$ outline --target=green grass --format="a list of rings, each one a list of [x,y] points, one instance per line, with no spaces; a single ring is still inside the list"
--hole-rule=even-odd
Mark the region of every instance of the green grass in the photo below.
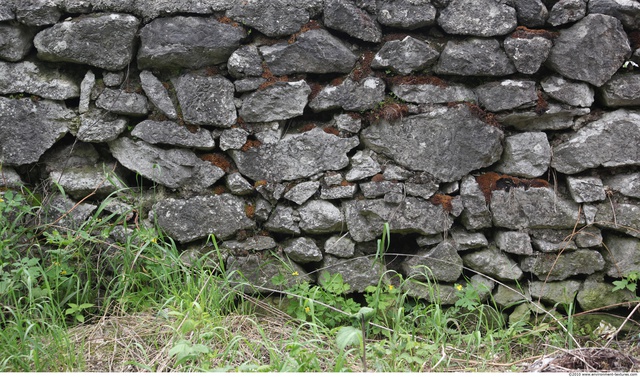
[[[53,372],[70,371],[280,371],[284,372],[407,371],[516,371],[537,358],[560,349],[577,348],[577,342],[594,345],[606,343],[592,334],[578,334],[571,309],[548,320],[507,322],[504,310],[490,299],[481,302],[479,292],[471,285],[459,287],[456,305],[447,306],[414,299],[406,293],[409,281],[392,271],[357,298],[346,293],[349,288],[339,275],[325,275],[318,285],[301,284],[276,290],[268,297],[249,296],[239,283],[240,277],[228,273],[213,236],[199,253],[184,253],[155,226],[136,219],[134,215],[148,210],[134,206],[127,213],[113,214],[106,210],[108,202],[118,199],[135,203],[136,194],[123,190],[104,200],[88,221],[73,230],[42,221],[42,199],[25,189],[0,192],[0,372],[42,371]],[[387,226],[379,241],[376,258],[383,258],[389,247],[390,235]],[[427,279],[425,286],[433,291],[436,286]]]

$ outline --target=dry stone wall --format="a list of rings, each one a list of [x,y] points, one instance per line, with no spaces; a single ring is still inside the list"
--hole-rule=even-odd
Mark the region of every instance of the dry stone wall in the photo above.
[[[414,297],[453,304],[456,283],[487,284],[501,306],[519,300],[494,282],[525,288],[525,294],[550,305],[576,301],[583,310],[630,299],[631,292],[612,291],[612,281],[640,268],[640,5],[633,0],[199,0],[154,1],[134,0],[3,0],[0,4],[0,158],[3,186],[38,185],[43,180],[54,180],[67,195],[55,197],[56,210],[74,209],[64,225],[71,227],[89,217],[101,200],[111,195],[106,210],[117,213],[143,207],[139,220],[156,224],[190,256],[207,249],[211,234],[217,238],[230,271],[239,271],[257,287],[273,287],[273,276],[280,274],[290,281],[317,281],[317,270],[340,273],[355,293],[376,282],[391,268],[412,280],[403,287]],[[156,193],[151,202],[134,205],[122,198],[127,186]],[[392,237],[385,264],[375,258],[377,243],[387,223]],[[437,283],[435,292],[419,284],[426,280]]]

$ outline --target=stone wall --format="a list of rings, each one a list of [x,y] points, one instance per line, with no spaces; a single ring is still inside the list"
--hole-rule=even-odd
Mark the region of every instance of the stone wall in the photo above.
[[[71,227],[88,217],[109,194],[107,212],[131,211],[132,204],[120,196],[127,185],[156,193],[138,220],[157,224],[190,256],[210,249],[211,233],[222,247],[229,271],[240,271],[254,284],[273,287],[272,277],[281,273],[289,280],[317,280],[316,270],[342,274],[353,291],[361,291],[391,268],[414,280],[402,286],[413,296],[433,300],[433,293],[419,283],[428,277],[437,282],[439,301],[452,304],[456,283],[487,284],[502,306],[519,299],[494,281],[524,288],[525,294],[551,305],[576,299],[583,311],[633,298],[629,291],[612,291],[612,281],[640,268],[640,85],[640,3],[630,0],[199,0],[17,0],[0,2],[0,158],[4,186],[55,181],[67,195],[54,197],[55,209],[75,208],[62,225]],[[392,237],[386,265],[375,261],[377,241],[387,223]]]

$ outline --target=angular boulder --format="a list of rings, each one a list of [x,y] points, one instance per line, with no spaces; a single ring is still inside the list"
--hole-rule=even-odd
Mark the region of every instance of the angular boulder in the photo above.
[[[340,209],[330,202],[323,200],[310,200],[299,208],[298,209],[298,213],[300,217],[299,227],[306,233],[311,234],[318,234],[338,232],[344,229],[344,217]]]
[[[127,14],[109,13],[98,13],[85,17],[81,17],[59,23],[38,33],[34,39],[34,44],[38,52],[38,58],[48,61],[85,64],[112,71],[124,69],[132,60],[134,51],[134,44],[140,21],[135,17]]]
[[[504,80],[497,82],[492,82],[476,87],[475,91],[478,96],[479,103],[488,111],[494,112],[534,106],[537,100],[536,85],[536,81],[522,80]]]
[[[63,100],[79,97],[80,93],[78,78],[66,72],[62,71],[59,67],[55,67],[39,62],[35,62],[25,61],[17,63],[8,63],[0,61],[0,94],[25,93],[36,95],[43,98],[55,100]]]
[[[628,40],[620,22],[616,18],[600,14],[590,14],[569,28],[561,30],[559,37],[555,39],[553,47],[546,62],[547,66],[565,77],[576,80],[585,81],[596,86],[602,86],[619,69],[631,52]]]
[[[284,82],[276,83],[264,89],[243,96],[243,104],[239,112],[239,114],[245,122],[268,122],[278,120],[284,120],[296,117],[302,115],[308,100],[308,97],[311,92],[309,85],[303,80],[292,82]]]
[[[440,13],[438,20],[438,24],[447,34],[456,34],[486,37],[504,35],[512,31],[516,28],[517,24],[516,10],[512,7],[501,2],[493,0],[451,0],[446,7]]]
[[[612,112],[606,113],[599,119],[588,124],[579,130],[567,141],[553,148],[553,157],[551,166],[563,174],[575,174],[591,168],[602,166],[608,167],[640,165],[640,154],[637,153],[638,149],[637,141],[640,137],[640,129],[638,125],[640,118],[640,112],[620,109]]]
[[[7,23],[5,24],[0,24],[0,59],[15,62],[22,60],[29,52],[33,44],[32,40],[36,31],[32,28],[16,23]],[[0,9],[0,15],[2,12]]]
[[[598,251],[589,249],[577,249],[579,250],[568,252],[564,252],[558,255],[550,253],[540,254],[524,258],[519,265],[523,271],[533,273],[539,279],[543,281],[557,281],[564,280],[571,276],[586,274],[591,274],[604,269],[605,265],[604,259]]]
[[[561,76],[553,75],[543,79],[541,82],[542,89],[552,98],[572,106],[585,107],[590,107],[594,101],[594,89],[588,84],[584,82],[578,82],[566,79]]]
[[[163,85],[161,81],[149,71],[142,71],[140,74],[140,79],[141,85],[147,97],[154,106],[170,119],[176,120],[178,116],[167,90]]]
[[[116,114],[131,116],[144,116],[149,112],[149,108],[147,99],[144,95],[120,89],[105,88],[95,102],[96,107],[97,107]]]
[[[465,267],[501,281],[511,281],[518,280],[523,276],[523,272],[513,260],[504,253],[493,246],[478,251],[474,251],[464,254],[462,258]]]
[[[81,141],[87,142],[98,143],[108,142],[114,140],[127,129],[128,119],[116,115],[107,111],[92,108],[80,115],[80,126],[76,134],[76,138]]]
[[[605,179],[605,184],[612,189],[619,192],[623,195],[630,197],[636,198],[640,198],[640,173],[629,173],[627,174],[619,174]]]
[[[301,237],[288,240],[282,243],[286,255],[295,262],[300,263],[308,263],[321,261],[323,257],[321,251],[316,244],[313,239],[306,237]]]
[[[267,255],[251,254],[246,256],[238,255],[229,255],[226,260],[226,272],[231,283],[237,283],[241,290],[249,294],[261,293],[266,294],[271,294],[276,290],[281,291],[287,287],[291,287],[304,282],[312,282],[313,280],[305,270],[296,263],[287,259],[284,255]],[[279,277],[282,282],[281,284],[274,284],[274,277]]]
[[[522,132],[505,138],[503,155],[499,163],[495,166],[495,170],[506,174],[530,178],[538,177],[545,173],[548,169],[551,161],[551,148],[545,132]]]
[[[397,0],[395,1],[384,2],[378,6],[377,13],[377,19],[380,24],[393,27],[410,30],[433,25],[436,20],[437,10],[429,1],[419,2],[408,0]]]
[[[632,0],[589,0],[588,5],[588,14],[605,14],[619,19],[625,28],[632,30],[640,29],[640,3]]]
[[[587,0],[561,0],[554,4],[550,11],[547,21],[551,26],[557,26],[577,21],[583,18],[587,12]]]
[[[263,144],[245,151],[239,150],[230,151],[231,156],[242,174],[254,180],[266,180],[270,182],[279,182],[309,177],[320,172],[332,170],[339,170],[350,164],[346,153],[359,144],[357,137],[347,138],[340,138],[334,135],[326,133],[317,127],[307,132],[300,134],[288,135],[275,144]]]
[[[374,123],[360,133],[363,143],[373,150],[389,157],[409,169],[428,172],[440,181],[449,182],[457,180],[472,171],[492,164],[499,160],[502,150],[502,131],[485,123],[473,115],[466,105],[450,107],[437,107],[428,112],[389,122],[383,119]]]
[[[11,99],[0,96],[0,159],[3,165],[14,166],[28,164],[37,162],[44,152],[68,132],[71,122],[76,116],[72,111],[67,109],[63,103],[46,100],[35,102],[30,99]]]
[[[213,17],[193,17],[178,16],[156,19],[144,26],[140,31],[140,47],[138,51],[137,60],[139,69],[153,69],[189,68],[194,69],[226,62],[232,52],[238,48],[242,40],[246,37],[246,33],[242,27],[219,22]]]
[[[349,289],[344,293],[363,292],[369,286],[377,286],[385,271],[384,267],[379,261],[373,261],[374,255],[368,256],[363,256],[346,259],[338,258],[331,255],[326,255],[323,259],[320,270],[328,272],[330,275],[341,274],[344,283],[349,285]],[[323,283],[323,275],[321,275],[318,282]]]
[[[135,126],[130,134],[151,144],[165,144],[180,147],[208,150],[215,148],[215,142],[210,132],[201,127],[197,131],[192,132],[185,127],[171,121],[161,121],[145,120]]]
[[[230,194],[217,195],[195,196],[188,199],[177,199],[171,198],[158,201],[152,208],[154,218],[162,229],[171,237],[179,242],[188,242],[206,238],[213,234],[219,240],[228,239],[240,230],[253,228],[256,224],[245,215],[245,204],[243,200]]]
[[[285,0],[271,0],[269,1],[252,1],[236,2],[233,7],[226,11],[226,16],[248,27],[253,28],[270,37],[281,37],[293,34],[298,31],[303,25],[309,21],[309,12],[296,2]]]
[[[379,103],[384,100],[385,94],[385,84],[383,80],[375,77],[368,77],[358,82],[356,82],[348,78],[340,84],[336,86],[330,85],[321,90],[313,100],[309,103],[309,107],[315,111],[323,111],[332,109],[341,108],[347,111],[365,111],[373,108]]]
[[[543,27],[548,17],[548,10],[542,0],[514,0],[514,6],[516,11],[518,23],[530,28]]]
[[[373,16],[357,6],[353,0],[325,0],[324,12],[323,16],[324,24],[329,28],[346,33],[351,36],[367,42],[380,42],[382,35],[381,27]]]
[[[492,216],[485,197],[475,177],[467,174],[461,181],[460,188],[460,195],[464,208],[461,214],[461,221],[467,230],[475,230],[483,228],[487,228],[492,226]]]
[[[171,80],[175,90],[182,112],[185,121],[195,125],[211,125],[228,128],[235,124],[237,117],[236,108],[234,102],[234,85],[222,75],[209,76],[205,76],[192,73],[186,73]]]
[[[474,91],[465,85],[453,83],[430,83],[426,82],[421,84],[403,83],[396,83],[391,85],[391,91],[399,98],[407,102],[430,104],[445,104],[451,102],[461,102],[466,101],[473,102],[477,102],[477,96]]]
[[[418,71],[427,68],[437,61],[440,52],[427,43],[407,35],[404,39],[386,42],[376,54],[370,66],[375,69],[382,69],[389,68],[402,75],[407,75],[414,71]]]
[[[600,88],[600,97],[604,105],[609,107],[638,106],[640,105],[640,74],[622,74],[620,75],[615,75]]]
[[[606,274],[611,277],[616,278],[626,277],[629,273],[640,271],[640,240],[633,238],[619,236],[615,234],[608,234],[604,240],[606,246],[606,250],[603,254],[606,263],[605,270]]]
[[[303,33],[296,38],[295,42],[290,44],[286,42],[280,43],[270,46],[261,46],[259,50],[270,71],[275,75],[285,75],[295,73],[349,73],[354,66],[357,59],[356,55],[339,39],[333,36],[327,31],[323,29],[316,29]]]
[[[452,75],[475,76],[505,76],[516,72],[516,68],[501,47],[498,40],[491,38],[471,38],[458,41],[448,41],[444,48],[434,69],[437,74]]]
[[[462,273],[463,266],[461,257],[457,254],[457,250],[452,241],[445,241],[431,249],[418,251],[415,256],[410,257],[403,262],[399,267],[405,276],[422,281],[451,282],[456,282]]]
[[[515,36],[515,33],[505,39],[503,43],[505,52],[514,65],[518,72],[526,74],[533,74],[537,72],[541,66],[547,59],[552,47],[553,43],[550,39],[540,36],[532,36],[528,35],[524,38]]]

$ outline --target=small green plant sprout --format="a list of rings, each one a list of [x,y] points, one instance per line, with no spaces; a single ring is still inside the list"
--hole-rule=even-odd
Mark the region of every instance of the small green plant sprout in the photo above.
[[[478,307],[481,303],[480,296],[478,290],[469,283],[465,288],[462,284],[454,283],[455,292],[459,299],[455,303],[455,307],[462,308],[472,311]]]
[[[618,290],[627,289],[635,294],[636,292],[637,284],[640,277],[640,271],[633,271],[628,273],[620,280],[613,282],[614,288],[611,290],[615,292]]]
[[[366,335],[367,325],[369,321],[375,315],[375,310],[368,307],[362,307],[357,313],[352,314],[352,318],[359,322],[359,329],[354,326],[346,326],[341,328],[336,335],[336,342],[339,348],[343,350],[348,346],[360,346],[362,353],[362,362],[364,371],[367,371],[366,352]]]
[[[69,308],[65,311],[65,315],[71,315],[77,322],[82,323],[85,321],[85,316],[84,318],[83,312],[90,308],[95,306],[94,304],[88,303],[84,303],[79,305],[71,303],[68,303]]]
[[[185,363],[186,361],[198,359],[199,356],[211,353],[211,350],[206,346],[202,344],[193,344],[187,340],[183,339],[179,339],[176,343],[169,351],[169,356],[173,357],[174,355],[176,358],[176,366]]]

